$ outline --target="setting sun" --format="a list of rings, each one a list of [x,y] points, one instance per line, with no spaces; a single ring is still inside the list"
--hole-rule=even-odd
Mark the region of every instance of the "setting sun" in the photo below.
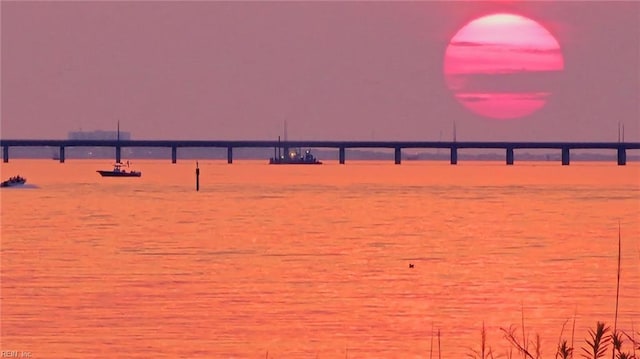
[[[523,117],[531,114],[543,107],[551,93],[551,84],[554,78],[564,67],[564,63],[560,45],[553,35],[537,22],[519,15],[501,13],[486,16],[473,20],[460,29],[452,38],[445,52],[444,72],[448,86],[463,105],[478,115],[498,119],[511,119]]]

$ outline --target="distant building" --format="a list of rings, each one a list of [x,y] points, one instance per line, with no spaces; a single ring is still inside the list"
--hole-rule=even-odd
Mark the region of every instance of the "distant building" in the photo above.
[[[68,132],[68,139],[71,140],[117,140],[118,136],[118,131],[106,131],[98,130],[96,131],[72,131]],[[131,140],[131,136],[130,132],[120,131],[119,136],[120,140]]]

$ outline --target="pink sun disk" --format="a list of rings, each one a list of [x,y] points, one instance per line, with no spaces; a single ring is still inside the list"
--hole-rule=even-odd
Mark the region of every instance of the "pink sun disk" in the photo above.
[[[475,113],[487,117],[498,119],[509,119],[527,116],[543,107],[550,92],[551,85],[555,77],[565,67],[559,43],[546,29],[533,20],[517,15],[500,13],[479,18],[470,22],[458,31],[451,40],[445,53],[444,72],[449,87],[463,105]]]

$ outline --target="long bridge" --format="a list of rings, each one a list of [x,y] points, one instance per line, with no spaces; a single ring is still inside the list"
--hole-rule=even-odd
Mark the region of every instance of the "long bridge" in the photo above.
[[[394,149],[394,159],[396,164],[401,164],[402,149],[448,149],[450,153],[450,163],[455,165],[458,161],[458,149],[501,149],[505,150],[506,165],[512,165],[514,161],[514,150],[519,149],[556,149],[561,151],[561,165],[570,165],[570,150],[579,149],[609,149],[617,151],[617,165],[625,165],[627,161],[627,150],[640,150],[640,142],[523,142],[445,141],[282,141],[242,140],[73,140],[19,139],[0,139],[0,146],[3,150],[3,162],[9,162],[9,148],[14,147],[58,147],[60,163],[65,161],[65,147],[115,147],[115,157],[117,162],[121,162],[121,149],[134,147],[171,148],[171,163],[177,163],[177,148],[227,148],[227,163],[233,163],[233,148],[283,148],[286,154],[289,148],[334,148],[338,150],[338,160],[340,164],[344,164],[346,159],[346,149],[363,148],[375,148]]]

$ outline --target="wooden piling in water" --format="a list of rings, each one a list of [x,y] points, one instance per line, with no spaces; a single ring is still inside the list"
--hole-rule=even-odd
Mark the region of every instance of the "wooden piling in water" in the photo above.
[[[200,172],[198,164],[198,161],[196,161],[196,191],[199,191],[199,178]]]

